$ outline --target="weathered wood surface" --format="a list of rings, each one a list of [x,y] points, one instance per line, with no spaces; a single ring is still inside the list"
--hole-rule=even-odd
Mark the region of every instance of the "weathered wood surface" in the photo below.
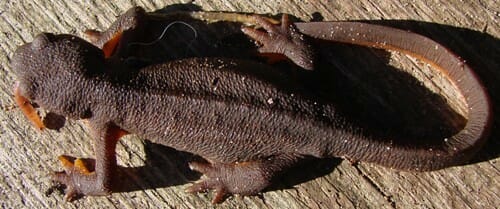
[[[55,156],[62,154],[93,157],[92,146],[88,134],[81,123],[70,121],[59,131],[36,132],[18,110],[10,108],[13,104],[11,88],[15,78],[9,66],[10,58],[17,46],[30,41],[40,31],[81,35],[86,28],[104,29],[112,23],[118,15],[135,5],[143,6],[149,11],[154,11],[175,3],[189,3],[189,1],[72,1],[47,1],[43,0],[23,1],[0,1],[0,104],[4,108],[0,112],[0,204],[2,208],[257,208],[498,208],[500,201],[499,131],[494,129],[489,142],[472,164],[433,172],[421,173],[400,172],[375,165],[362,163],[355,165],[336,159],[313,161],[314,165],[306,165],[295,169],[272,189],[258,197],[232,197],[216,207],[210,204],[211,195],[200,194],[194,195],[183,192],[190,182],[199,176],[188,170],[186,163],[193,157],[159,146],[145,143],[131,136],[122,141],[118,149],[120,165],[130,167],[143,166],[137,172],[140,176],[125,172],[124,184],[133,184],[129,192],[115,193],[110,196],[85,198],[71,203],[65,202],[62,195],[57,192],[46,194],[52,184],[48,175],[50,171],[61,170]],[[500,92],[496,84],[500,81],[499,63],[500,57],[500,3],[495,0],[473,1],[450,1],[440,0],[418,3],[414,1],[377,0],[365,0],[354,3],[331,1],[241,1],[228,1],[210,0],[192,2],[205,10],[216,10],[271,14],[290,13],[303,20],[308,20],[319,15],[325,20],[370,20],[374,22],[413,30],[426,35],[448,46],[467,61],[476,70],[490,92],[495,108],[499,107]],[[419,62],[399,55],[393,55],[389,64],[401,67],[418,78],[433,92],[445,95],[450,104],[460,100],[440,77],[422,67]],[[370,76],[367,80],[378,79]],[[496,128],[499,122],[495,119]]]

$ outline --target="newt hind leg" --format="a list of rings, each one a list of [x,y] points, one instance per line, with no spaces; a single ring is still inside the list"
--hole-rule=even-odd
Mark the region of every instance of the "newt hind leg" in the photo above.
[[[209,190],[214,190],[215,195],[212,201],[214,204],[222,202],[226,196],[231,194],[248,195],[254,195],[260,192],[271,184],[271,181],[275,175],[288,168],[298,161],[302,157],[289,154],[282,154],[258,160],[245,162],[225,163],[204,163],[194,162],[190,163],[190,168],[204,174],[200,180],[187,189],[187,192],[205,192]]]
[[[281,25],[275,25],[269,20],[257,15],[253,16],[253,17],[258,25],[262,26],[265,32],[253,28],[247,27],[242,28],[243,33],[244,33],[262,45],[259,49],[260,53],[273,59],[277,57],[276,55],[282,55],[289,59],[297,65],[307,70],[314,70],[314,51],[311,45],[307,42],[306,37],[297,30],[295,26],[289,21],[288,15],[284,14],[281,21]]]

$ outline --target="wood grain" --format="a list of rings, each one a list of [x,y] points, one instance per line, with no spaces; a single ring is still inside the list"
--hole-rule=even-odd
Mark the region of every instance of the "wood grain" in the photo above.
[[[401,172],[374,165],[362,163],[355,165],[336,159],[313,161],[313,165],[303,165],[278,181],[275,189],[254,197],[231,197],[222,204],[214,206],[210,204],[211,194],[188,194],[183,191],[198,175],[187,170],[186,162],[194,158],[188,154],[149,144],[135,137],[128,137],[119,144],[119,164],[126,167],[144,167],[136,173],[124,170],[125,183],[138,187],[131,192],[115,193],[110,196],[85,198],[69,203],[64,201],[62,195],[55,192],[51,194],[45,193],[52,185],[48,174],[61,168],[55,157],[62,154],[85,157],[93,157],[92,145],[87,132],[80,122],[68,121],[65,127],[58,131],[36,132],[13,105],[12,86],[15,80],[9,64],[13,52],[19,45],[31,41],[36,34],[41,32],[68,33],[81,36],[86,28],[104,29],[112,23],[118,15],[135,5],[154,11],[176,3],[189,3],[192,1],[152,1],[132,0],[104,1],[100,0],[78,1],[74,0],[56,1],[39,0],[27,1],[0,1],[0,99],[0,105],[4,108],[0,113],[0,204],[1,208],[497,208],[500,204],[500,194],[499,131],[495,129],[488,143],[472,164],[424,173]],[[499,64],[500,56],[500,3],[495,0],[467,1],[453,1],[437,0],[424,2],[387,0],[335,1],[257,1],[238,1],[208,0],[191,2],[205,10],[273,14],[288,13],[306,21],[321,16],[322,20],[368,20],[372,22],[415,31],[443,43],[466,60],[475,69],[490,93],[496,110],[499,106],[500,90],[497,84],[500,80]],[[399,55],[392,55],[390,62],[412,75],[432,92],[445,96],[452,106],[460,106],[459,98],[450,85],[416,60]],[[338,68],[352,78],[364,78],[359,72],[349,73],[350,67],[339,64]],[[361,81],[366,88],[372,88],[373,83]],[[495,117],[495,128],[499,122]]]

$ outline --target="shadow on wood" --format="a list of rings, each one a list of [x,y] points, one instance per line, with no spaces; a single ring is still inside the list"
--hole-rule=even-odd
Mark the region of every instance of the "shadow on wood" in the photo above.
[[[484,32],[435,23],[403,20],[384,20],[382,21],[365,21],[370,23],[389,26],[414,32],[430,38],[445,46],[453,52],[465,60],[469,66],[473,69],[483,83],[490,96],[493,108],[493,127],[497,127],[500,125],[499,111],[500,105],[500,86],[498,85],[500,78],[500,47],[500,40]],[[491,135],[486,143],[473,160],[474,163],[490,160],[500,156],[500,130],[496,128],[492,128]]]

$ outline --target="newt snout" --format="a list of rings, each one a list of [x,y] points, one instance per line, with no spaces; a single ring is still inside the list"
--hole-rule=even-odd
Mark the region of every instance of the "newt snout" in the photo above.
[[[37,129],[41,130],[45,127],[32,104],[35,103],[45,110],[69,117],[74,117],[79,118],[87,115],[88,111],[87,102],[82,101],[82,97],[76,96],[82,93],[82,86],[87,85],[77,82],[84,80],[83,78],[87,76],[93,76],[98,73],[102,72],[104,61],[104,56],[102,51],[90,43],[78,37],[65,34],[61,34],[41,33],[35,37],[31,43],[27,43],[17,49],[13,56],[11,66],[12,70],[16,76],[17,82],[14,88],[14,94],[16,103],[21,109],[28,119],[34,124]]]
[[[43,47],[50,41],[49,38],[52,34],[45,33],[41,33],[35,37],[33,41],[22,46],[17,49],[13,57],[12,67],[16,75],[17,80],[13,87],[14,99],[17,105],[22,111],[24,115],[28,118],[36,128],[38,130],[42,131],[45,127],[41,119],[36,110],[33,106],[32,100],[33,100],[31,92],[36,75],[31,71],[36,68],[33,62],[33,54],[36,54],[36,51]],[[25,59],[29,57],[32,59]]]

